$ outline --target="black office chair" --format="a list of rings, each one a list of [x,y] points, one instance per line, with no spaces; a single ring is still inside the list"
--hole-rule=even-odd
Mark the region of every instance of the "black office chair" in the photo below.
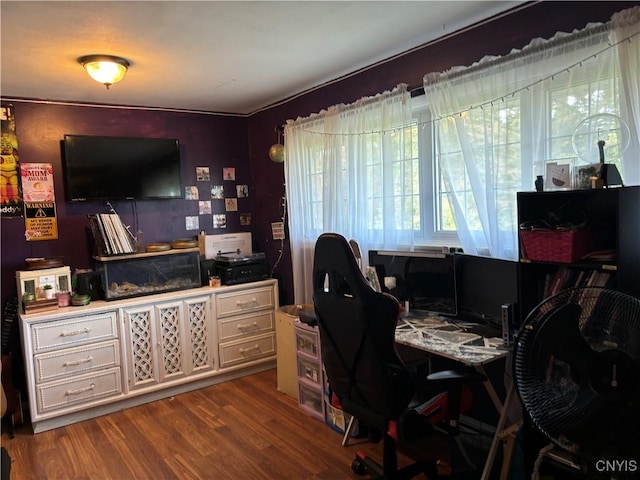
[[[368,472],[379,478],[390,479],[411,478],[425,472],[429,478],[438,476],[434,461],[417,462],[399,469],[397,453],[399,447],[434,432],[433,422],[444,413],[448,416],[446,427],[452,436],[458,434],[458,422],[464,390],[468,390],[467,383],[486,379],[475,372],[446,371],[433,374],[422,380],[408,369],[396,353],[395,344],[395,330],[400,311],[399,302],[390,295],[373,290],[362,274],[349,244],[344,237],[331,232],[320,235],[315,247],[313,271],[313,298],[322,347],[322,356],[329,385],[339,400],[344,411],[354,416],[371,430],[376,431],[383,437],[383,460],[381,465],[358,451],[352,465],[353,471],[360,474]]]

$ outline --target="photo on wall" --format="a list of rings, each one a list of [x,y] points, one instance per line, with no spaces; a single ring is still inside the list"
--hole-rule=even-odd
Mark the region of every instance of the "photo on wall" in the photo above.
[[[210,172],[209,167],[203,166],[198,166],[200,167],[196,167],[196,177],[197,181],[210,181]]]
[[[214,199],[223,199],[224,197],[224,189],[223,185],[215,185],[211,186],[211,198]]]
[[[211,214],[212,210],[211,201],[199,201],[199,214],[202,215],[207,214]]]
[[[245,198],[249,196],[248,185],[244,184],[238,184],[237,186],[236,184],[237,197],[240,198]]]
[[[223,179],[227,181],[233,181],[236,179],[236,175],[235,168],[233,167],[226,167],[224,168],[223,169]]]
[[[245,226],[247,226],[251,225],[251,213],[240,213],[239,219],[240,223],[240,225]]]
[[[189,186],[185,186],[185,199],[188,200],[198,200],[199,198],[199,192],[197,186],[193,185]]]
[[[225,207],[226,211],[238,211],[237,200],[236,198],[228,198],[226,199],[225,200]]]
[[[213,228],[226,228],[226,215],[224,214],[214,214],[213,217]]]
[[[185,224],[186,230],[199,230],[199,217],[197,216],[186,216],[185,219]]]

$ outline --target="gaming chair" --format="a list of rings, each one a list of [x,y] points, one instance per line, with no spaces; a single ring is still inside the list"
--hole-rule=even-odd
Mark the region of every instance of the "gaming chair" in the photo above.
[[[319,329],[323,360],[329,385],[339,400],[344,411],[355,417],[371,430],[379,432],[383,439],[383,460],[381,465],[358,451],[352,465],[353,471],[360,474],[368,472],[379,478],[391,479],[410,478],[425,472],[430,479],[437,476],[435,462],[417,462],[399,469],[398,465],[397,448],[428,434],[433,434],[433,423],[446,417],[446,428],[452,436],[457,433],[464,385],[472,381],[481,381],[486,378],[475,372],[442,371],[421,379],[408,369],[398,355],[395,348],[395,330],[400,311],[399,302],[390,295],[373,290],[362,274],[351,247],[345,238],[335,233],[324,233],[318,239],[315,247],[313,271],[313,300]]]

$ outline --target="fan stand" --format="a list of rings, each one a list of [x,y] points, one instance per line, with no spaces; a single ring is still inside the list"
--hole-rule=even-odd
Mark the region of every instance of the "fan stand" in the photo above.
[[[519,331],[514,350],[514,377],[517,391],[533,427],[553,444],[542,448],[534,465],[534,474],[544,458],[557,459],[556,455],[563,459],[561,465],[576,467],[567,458],[577,464],[578,478],[618,480],[636,478],[639,466],[637,456],[640,451],[640,437],[637,427],[640,417],[640,359],[636,323],[640,310],[640,299],[616,290],[601,287],[587,286],[563,290],[545,299],[528,314]],[[534,454],[542,444],[532,440],[530,453]],[[552,452],[556,444],[559,448]]]

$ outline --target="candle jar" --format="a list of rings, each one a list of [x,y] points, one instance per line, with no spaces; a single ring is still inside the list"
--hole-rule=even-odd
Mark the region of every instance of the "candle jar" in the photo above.
[[[70,300],[70,293],[68,292],[60,292],[56,294],[56,296],[58,303],[58,307],[65,307],[69,306]]]

